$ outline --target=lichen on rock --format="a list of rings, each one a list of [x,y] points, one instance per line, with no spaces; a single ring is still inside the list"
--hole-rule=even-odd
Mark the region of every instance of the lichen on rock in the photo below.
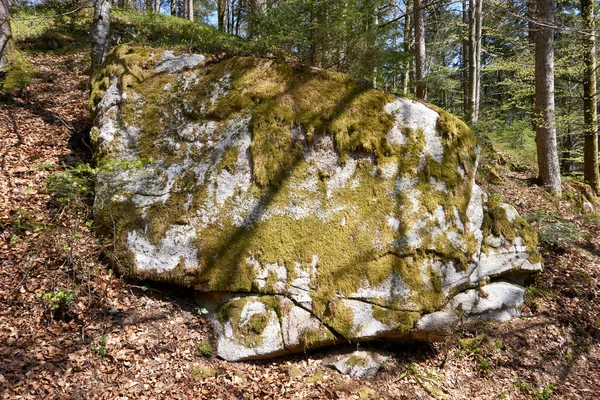
[[[380,339],[437,339],[443,329],[460,319],[515,316],[522,301],[522,290],[505,280],[519,283],[529,274],[542,269],[534,234],[514,209],[485,194],[476,184],[477,150],[475,137],[465,124],[440,109],[361,86],[344,75],[292,66],[278,61],[239,56],[209,63],[203,56],[121,46],[114,49],[94,79],[91,103],[95,117],[93,136],[99,166],[95,212],[103,234],[115,237],[114,261],[118,269],[135,277],[184,285],[218,299],[213,301],[218,355],[233,360],[274,356],[340,342]],[[485,297],[481,282],[489,282],[489,297]]]

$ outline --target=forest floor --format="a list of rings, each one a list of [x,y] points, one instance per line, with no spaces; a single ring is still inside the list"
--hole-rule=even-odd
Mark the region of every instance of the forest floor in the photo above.
[[[348,349],[375,347],[393,354],[392,360],[373,380],[361,380],[340,374],[324,366],[328,350],[263,362],[228,363],[213,356],[203,357],[196,351],[199,344],[213,341],[210,324],[198,311],[190,291],[124,280],[114,275],[102,260],[103,247],[92,233],[92,196],[87,184],[85,163],[93,163],[87,137],[91,125],[87,104],[84,54],[62,55],[35,53],[27,55],[37,71],[26,90],[0,101],[0,398],[182,398],[233,399],[237,398],[400,399],[446,398],[451,399],[590,399],[600,397],[600,328],[600,215],[580,213],[577,185],[565,183],[565,196],[557,201],[533,184],[534,167],[511,162],[509,156],[484,156],[480,184],[489,192],[497,192],[518,209],[540,233],[540,249],[545,261],[545,269],[528,288],[523,318],[502,324],[489,323],[461,327],[444,344],[355,344]],[[500,173],[492,186],[484,177],[487,163],[497,163]]]

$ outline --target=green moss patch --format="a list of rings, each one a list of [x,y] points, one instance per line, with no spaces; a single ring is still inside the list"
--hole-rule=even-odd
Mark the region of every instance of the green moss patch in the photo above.
[[[30,81],[30,77],[34,72],[33,66],[23,56],[19,51],[13,50],[10,55],[6,60],[6,64],[2,71],[0,71],[0,94],[5,93],[9,93],[18,90],[22,90],[26,88]]]
[[[246,346],[252,348],[262,345],[264,341],[263,333],[273,315],[273,311],[280,319],[280,304],[278,299],[273,296],[263,296],[259,298],[253,297],[239,298],[231,300],[221,307],[217,316],[223,325],[227,322],[231,323],[235,339]],[[265,304],[266,312],[256,313],[252,315],[246,320],[242,321],[242,313],[247,304],[256,301]]]

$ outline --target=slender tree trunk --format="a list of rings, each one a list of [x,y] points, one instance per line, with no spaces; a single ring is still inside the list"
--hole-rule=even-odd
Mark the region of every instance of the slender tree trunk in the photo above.
[[[159,0],[154,0],[154,12],[156,13],[160,13],[161,1]]]
[[[222,31],[225,31],[226,24],[228,12],[227,7],[227,0],[218,0],[218,11],[217,9],[218,17],[218,29]]]
[[[110,27],[111,0],[96,0],[94,7],[94,15],[92,31],[91,68],[92,74],[96,72],[103,61],[108,50],[108,43]]]
[[[535,36],[537,26],[534,20],[537,16],[536,4],[536,0],[527,0],[527,5],[528,25],[528,37],[529,47],[532,55],[535,53],[535,45],[536,41]],[[537,119],[535,115],[535,93],[530,98],[530,105],[531,103],[530,113],[532,114],[531,121],[531,126],[533,131],[537,131],[536,124]]]
[[[10,21],[9,9],[8,0],[0,0],[0,72],[8,65],[8,61],[10,57],[12,52],[14,51]]]
[[[544,23],[538,26],[536,34],[535,64],[536,114],[537,122],[536,136],[537,154],[540,180],[542,185],[551,192],[560,195],[561,191],[560,173],[557,149],[554,92],[554,71],[553,30],[551,26],[554,22],[554,0],[537,0],[538,20]]]
[[[187,6],[187,18],[189,21],[194,22],[194,5],[193,0],[183,0],[186,2]]]
[[[584,179],[591,187],[595,194],[600,194],[600,183],[598,165],[598,121],[596,97],[596,71],[594,5],[592,0],[581,0],[581,12],[583,27],[587,35],[584,37],[584,63],[585,67],[584,82],[584,124],[585,128],[584,153]]]
[[[474,57],[475,69],[475,87],[473,91],[473,96],[474,100],[473,105],[473,116],[471,122],[473,124],[477,124],[479,115],[481,91],[481,69],[482,47],[482,34],[483,12],[483,0],[474,0],[478,3],[475,9],[475,53]]]
[[[377,79],[378,69],[376,61],[375,64],[373,68],[373,79],[372,83],[374,89],[377,89]],[[375,7],[374,14],[374,29],[373,27],[374,32],[377,32],[377,28],[379,24],[378,11],[377,7]],[[377,35],[373,33],[373,44],[374,48],[377,48]]]
[[[425,40],[425,32],[423,14],[424,2],[427,0],[414,0],[414,14],[415,36],[415,63],[417,87],[416,88],[416,97],[424,101],[427,101],[427,88],[424,81],[425,75],[425,59],[426,55]]]
[[[468,75],[468,95],[466,116],[468,121],[472,124],[476,124],[478,120],[479,110],[480,82],[481,39],[482,31],[482,0],[470,0],[469,5],[469,19],[468,58],[469,62]]]
[[[170,12],[171,16],[176,16],[177,14],[177,5],[178,1],[176,0],[171,0],[170,7]]]
[[[235,31],[235,35],[238,36],[240,35],[241,13],[242,7],[244,3],[242,3],[242,0],[239,0],[238,3],[236,17]],[[233,16],[233,11],[232,14]]]
[[[411,66],[412,62],[410,61],[412,57],[409,58],[410,53],[412,48],[411,44],[412,40],[412,31],[411,8],[413,4],[412,0],[406,0],[406,11],[404,21],[405,22],[404,29],[404,54],[406,58],[402,80],[403,95],[407,97],[409,93]]]
[[[469,21],[468,14],[469,16],[467,0],[462,0],[462,9],[463,35],[461,54],[461,72],[463,95],[463,113],[468,120],[469,98],[469,70],[468,72],[469,58]]]

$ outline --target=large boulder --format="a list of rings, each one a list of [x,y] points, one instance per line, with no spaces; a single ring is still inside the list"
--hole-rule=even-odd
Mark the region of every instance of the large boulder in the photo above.
[[[202,306],[212,313],[220,356],[229,360],[264,358],[342,342],[380,339],[409,340],[442,340],[448,328],[459,322],[478,318],[504,320],[519,315],[524,292],[520,284],[532,272],[541,270],[541,258],[535,249],[537,238],[514,208],[483,192],[474,182],[478,156],[475,137],[465,124],[447,113],[428,105],[362,87],[344,75],[246,56],[212,61],[200,55],[176,55],[168,51],[119,46],[109,54],[102,70],[94,77],[91,101],[96,121],[92,133],[99,167],[94,211],[102,234],[114,237],[113,263],[122,274],[196,288]]]

